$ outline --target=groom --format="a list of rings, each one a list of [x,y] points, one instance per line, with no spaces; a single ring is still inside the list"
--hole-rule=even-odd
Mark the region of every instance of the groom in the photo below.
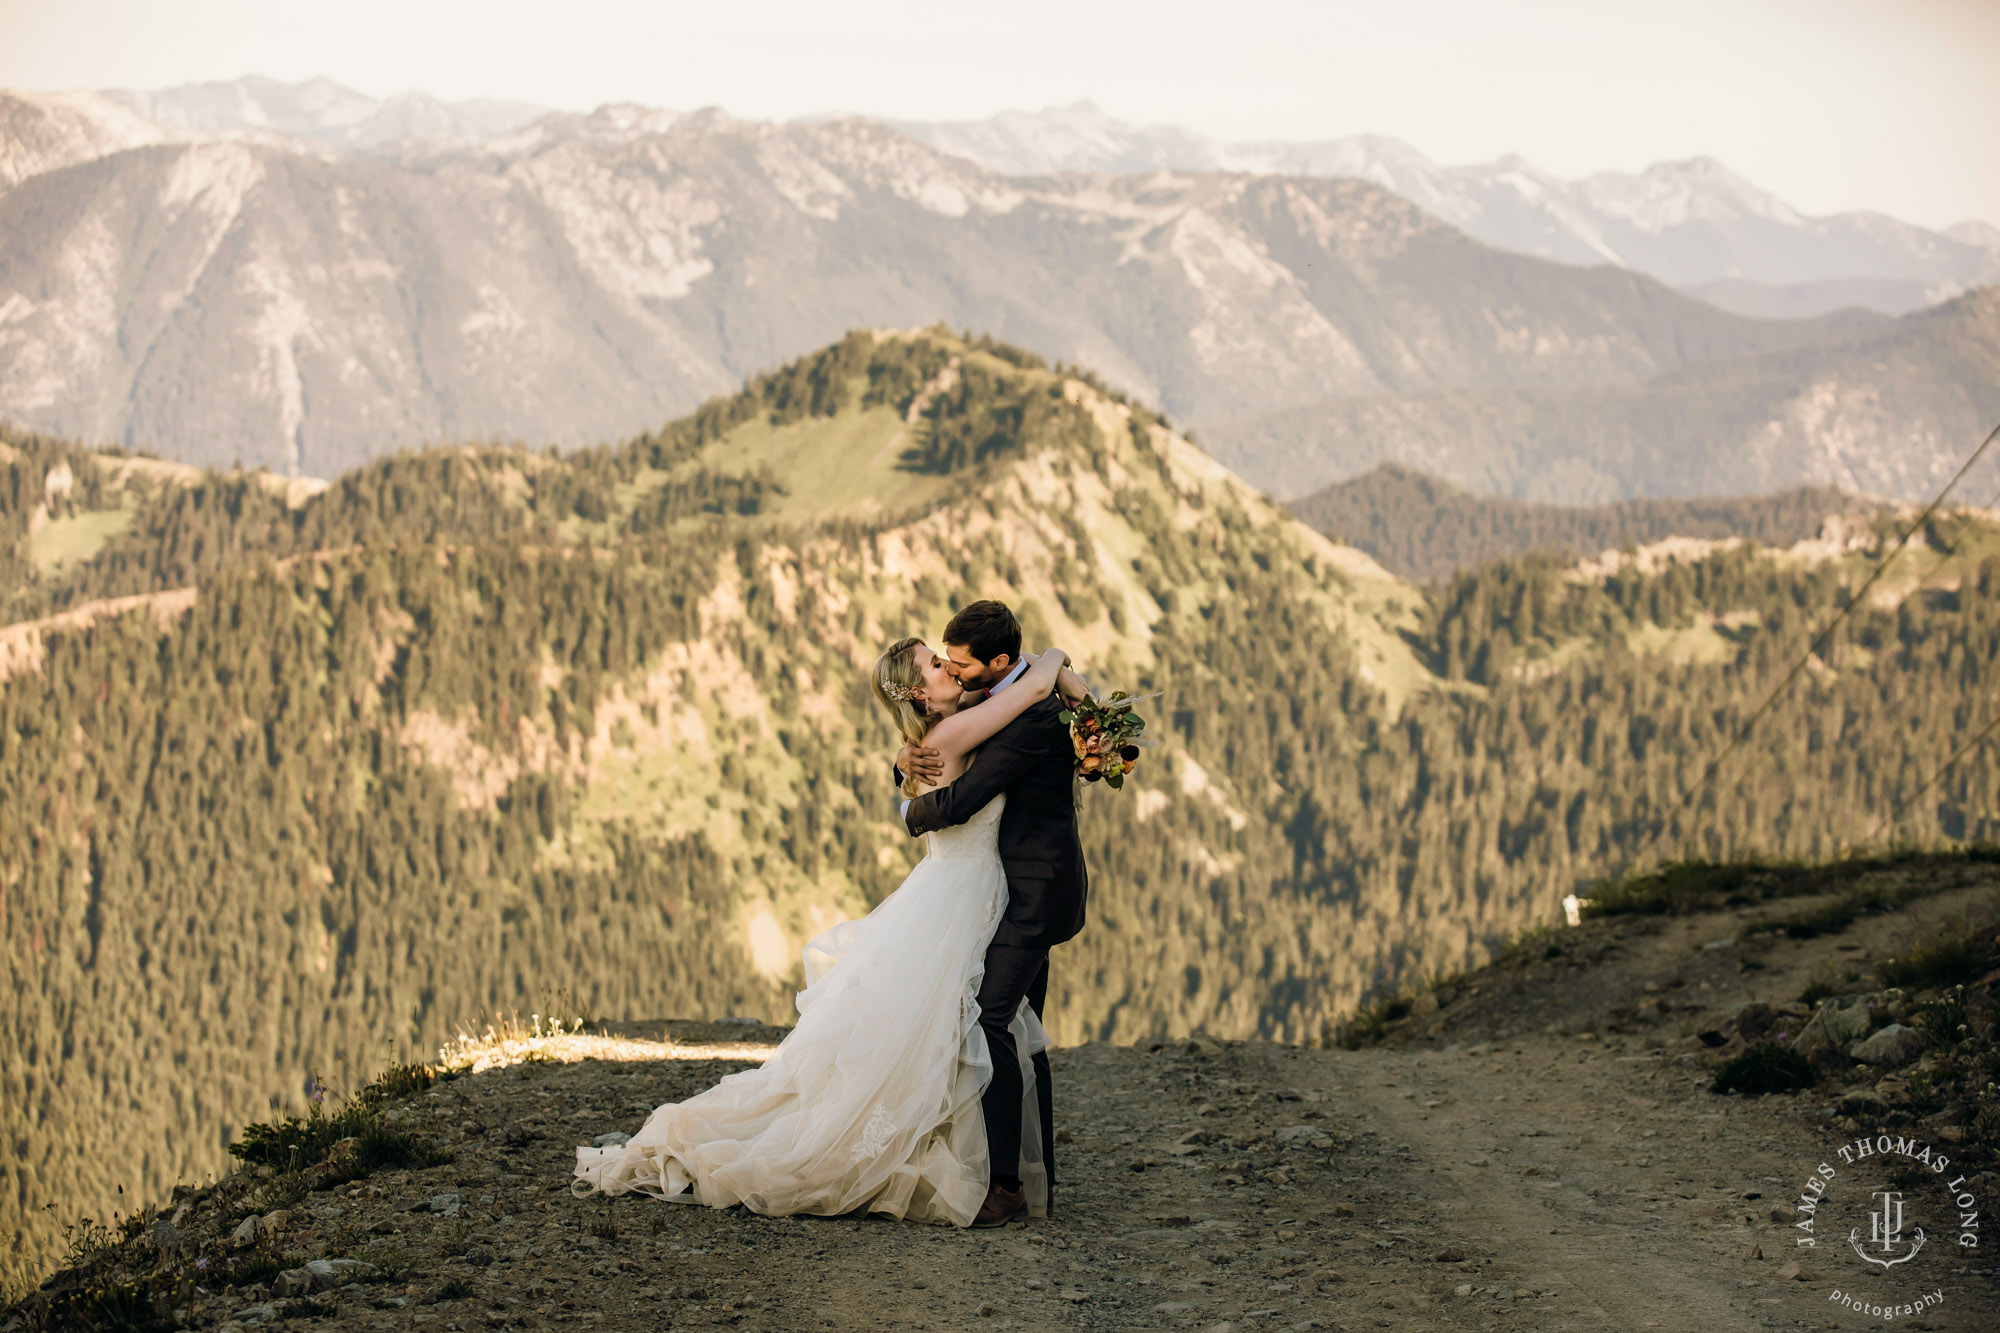
[[[1003,791],[1007,797],[997,837],[1008,886],[1008,904],[986,955],[986,970],[977,1000],[994,1072],[981,1103],[992,1160],[988,1197],[971,1225],[997,1228],[1028,1213],[1025,1191],[1018,1174],[1023,1092],[1019,1057],[1009,1027],[1024,997],[1040,1018],[1047,992],[1050,948],[1074,937],[1084,925],[1087,876],[1078,835],[1074,780],[1075,757],[1060,698],[1053,694],[1020,715],[981,746],[970,767],[954,783],[904,803],[904,818],[913,837],[964,823]],[[968,690],[1003,691],[1019,677],[1026,665],[1020,660],[1021,626],[1008,606],[991,600],[971,603],[953,617],[942,634],[950,673]],[[1048,1170],[1049,1212],[1054,1212],[1052,1089],[1047,1052],[1033,1055],[1043,1162]],[[930,783],[942,775],[942,759],[935,750],[906,745],[897,757],[901,770]]]

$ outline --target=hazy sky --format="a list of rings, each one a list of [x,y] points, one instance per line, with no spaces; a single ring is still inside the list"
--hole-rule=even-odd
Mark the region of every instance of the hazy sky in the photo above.
[[[293,81],[321,73],[373,94],[417,87],[445,97],[509,96],[577,110],[615,99],[683,109],[714,104],[756,119],[845,110],[905,118],[968,118],[1089,98],[1125,120],[1178,122],[1221,137],[1319,138],[1373,131],[1394,136],[1449,164],[1515,153],[1566,176],[1709,153],[1809,213],[1871,207],[1935,227],[1977,216],[2000,225],[2000,155],[1984,139],[2000,121],[2000,0],[1382,0],[1378,2],[1256,0],[996,0],[978,5],[941,0],[633,0],[346,0],[309,4],[216,0],[0,0],[0,87],[154,87],[258,73]]]

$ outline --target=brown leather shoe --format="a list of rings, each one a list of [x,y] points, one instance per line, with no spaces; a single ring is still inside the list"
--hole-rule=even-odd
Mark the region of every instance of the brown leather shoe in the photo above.
[[[1004,1227],[1008,1222],[1027,1217],[1028,1209],[1024,1189],[1008,1189],[997,1184],[992,1184],[986,1198],[970,1225],[976,1229],[988,1229]]]

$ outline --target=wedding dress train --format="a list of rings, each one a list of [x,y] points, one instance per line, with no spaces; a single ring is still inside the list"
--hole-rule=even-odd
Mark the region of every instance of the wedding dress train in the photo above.
[[[763,1065],[732,1074],[690,1099],[660,1106],[622,1147],[578,1147],[573,1187],[578,1193],[639,1191],[658,1198],[724,1207],[739,1203],[761,1214],[842,1214],[865,1209],[899,1218],[969,1225],[988,1192],[989,1153],[980,1101],[992,1071],[977,1001],[987,948],[1007,903],[1007,886],[996,843],[1004,795],[960,827],[927,834],[927,855],[897,890],[864,918],[843,922],[811,940],[803,950],[806,987],[795,997],[800,1020]],[[1049,1044],[1041,1023],[1024,1001],[1010,1026],[1024,1073],[1021,1172],[1033,1215],[1046,1215],[1046,1178],[1030,1056]]]

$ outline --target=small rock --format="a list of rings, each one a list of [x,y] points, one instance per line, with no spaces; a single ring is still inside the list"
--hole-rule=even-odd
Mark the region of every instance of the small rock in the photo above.
[[[1204,1036],[1197,1036],[1189,1039],[1184,1048],[1187,1054],[1202,1057],[1209,1057],[1222,1054],[1223,1048],[1219,1042]]]
[[[1448,1246],[1432,1256],[1435,1262],[1446,1263],[1452,1263],[1463,1262],[1466,1258],[1466,1253],[1458,1246]]]
[[[1474,1289],[1472,1284],[1468,1283],[1460,1283],[1454,1289],[1454,1293],[1459,1296],[1467,1296],[1471,1295]]]
[[[988,1302],[979,1304],[976,1310],[977,1317],[992,1317],[998,1311],[992,1303]]]
[[[309,1294],[313,1288],[313,1277],[304,1267],[282,1271],[272,1283],[273,1294],[284,1299]]]
[[[1798,1262],[1788,1262],[1777,1269],[1777,1277],[1782,1280],[1791,1280],[1804,1281],[1808,1278]]]
[[[261,1234],[274,1234],[283,1232],[288,1228],[291,1217],[289,1210],[278,1209],[264,1215],[261,1219]]]
[[[1439,998],[1434,992],[1425,992],[1414,997],[1410,1004],[1410,1013],[1414,1016],[1423,1016],[1435,1013],[1439,1007]]]
[[[1767,1004],[1752,1001],[1740,1003],[1736,1008],[1734,1016],[1738,1032],[1747,1040],[1756,1040],[1769,1031],[1776,1017],[1775,1011]]]
[[[1170,1301],[1159,1303],[1152,1307],[1154,1313],[1171,1316],[1183,1314],[1198,1308],[1196,1303],[1187,1301]]]
[[[1866,995],[1854,994],[1827,998],[1793,1039],[1792,1048],[1800,1053],[1810,1055],[1822,1049],[1844,1050],[1848,1044],[1867,1036],[1869,1016]]]
[[[374,1277],[379,1271],[373,1266],[357,1259],[313,1259],[305,1265],[305,1270],[310,1276],[315,1290],[324,1289]]]
[[[748,1027],[758,1027],[762,1025],[760,1020],[752,1017],[742,1016],[728,1016],[716,1020],[717,1025]]]
[[[1923,1051],[1924,1039],[1913,1029],[1901,1024],[1893,1023],[1848,1047],[1850,1057],[1868,1064],[1891,1067],[1899,1067],[1912,1061]]]
[[[1352,1205],[1343,1201],[1333,1204],[1332,1211],[1335,1215],[1345,1217],[1353,1217],[1355,1213]]]
[[[432,1213],[446,1216],[454,1216],[459,1212],[462,1205],[462,1195],[448,1192],[435,1195],[431,1198],[429,1206]]]
[[[467,1250],[464,1256],[464,1262],[475,1267],[483,1267],[491,1265],[494,1261],[495,1257],[492,1251],[484,1247],[476,1246]]]
[[[630,1140],[631,1134],[619,1132],[609,1132],[595,1137],[593,1141],[595,1146],[604,1147],[622,1146]]]
[[[281,1318],[281,1313],[275,1303],[263,1303],[237,1312],[231,1317],[238,1323],[253,1327],[275,1322]]]
[[[245,1248],[255,1244],[262,1230],[262,1218],[253,1215],[242,1220],[232,1232],[231,1243],[238,1248]]]

